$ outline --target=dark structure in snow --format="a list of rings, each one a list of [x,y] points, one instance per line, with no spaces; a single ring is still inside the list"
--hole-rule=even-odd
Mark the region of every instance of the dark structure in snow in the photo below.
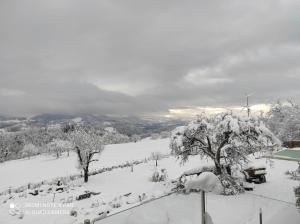
[[[287,141],[283,143],[283,146],[289,148],[293,148],[300,147],[300,140],[295,140],[291,141]]]

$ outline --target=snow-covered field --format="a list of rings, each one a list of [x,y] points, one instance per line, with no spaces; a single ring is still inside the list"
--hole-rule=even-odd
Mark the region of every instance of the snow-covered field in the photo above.
[[[47,186],[40,187],[42,191],[36,197],[26,193],[14,194],[10,196],[0,196],[0,223],[25,224],[39,223],[54,224],[83,223],[83,219],[92,219],[98,216],[102,211],[111,210],[110,214],[120,211],[140,203],[139,197],[143,197],[142,202],[154,197],[158,197],[167,193],[175,186],[169,181],[178,177],[184,172],[207,162],[202,160],[198,157],[192,157],[186,165],[181,165],[175,158],[169,157],[158,162],[158,169],[164,168],[168,171],[168,181],[155,183],[149,180],[155,169],[155,161],[136,165],[132,173],[130,168],[117,169],[90,177],[89,183],[83,184],[81,179],[70,183],[69,189],[61,193],[46,193]],[[266,164],[267,170],[267,183],[255,185],[255,191],[235,196],[225,196],[208,193],[207,198],[207,209],[215,224],[229,223],[234,224],[246,223],[250,224],[258,223],[258,214],[259,208],[263,209],[264,224],[277,224],[282,223],[282,218],[288,224],[300,223],[300,214],[294,206],[295,200],[293,189],[300,182],[290,179],[284,174],[286,170],[293,170],[297,169],[297,163],[292,161],[273,160],[274,164],[266,163],[267,159],[260,159],[260,163]],[[200,194],[192,193],[187,195],[175,194],[149,203],[139,207],[97,222],[97,224],[131,223],[156,224],[173,223],[178,224],[189,223],[193,224],[200,223]],[[18,160],[0,164],[0,175],[5,181],[1,181],[0,185],[3,189],[10,185],[16,186],[49,178],[77,173],[75,154],[68,158],[52,159],[45,157],[37,157],[30,160]],[[165,153],[169,152],[167,139],[161,140],[144,140],[138,143],[133,143],[108,146],[99,158],[99,162],[95,163],[95,167],[111,166],[136,159],[142,159],[149,156],[152,151],[159,151]],[[42,211],[41,207],[35,208],[31,203],[56,203],[60,204],[69,200],[73,208],[58,208],[67,212],[73,209],[77,211],[77,218],[68,214],[52,215],[45,214],[41,215],[32,214],[34,210]],[[92,196],[90,198],[78,201],[74,198],[86,190],[102,193]],[[10,208],[11,204],[27,212],[21,220],[19,214],[11,215],[9,211],[13,212],[18,209]],[[19,170],[11,169],[18,166]]]
[[[29,159],[23,159],[10,161],[0,164],[0,174],[1,178],[0,187],[0,193],[10,187],[17,187],[25,184],[38,182],[43,180],[67,176],[80,173],[76,167],[77,165],[77,156],[75,153],[71,153],[69,157],[64,156],[64,157],[57,159],[55,157],[45,156],[39,156]],[[170,152],[169,147],[169,139],[163,139],[155,140],[145,139],[136,143],[107,145],[103,153],[94,157],[100,161],[98,161],[91,164],[91,170],[94,169],[116,165],[134,160],[143,159],[150,156],[151,152],[159,151],[165,154]]]

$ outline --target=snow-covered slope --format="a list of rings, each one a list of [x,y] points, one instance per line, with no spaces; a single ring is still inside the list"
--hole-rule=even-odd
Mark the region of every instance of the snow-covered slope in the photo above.
[[[64,156],[64,157],[57,159],[50,156],[39,156],[29,159],[23,159],[10,161],[0,164],[0,174],[1,178],[0,187],[0,192],[12,187],[17,187],[29,183],[33,183],[57,177],[61,177],[79,173],[80,171],[76,168],[77,164],[77,157],[75,153],[71,153],[69,157]],[[102,154],[95,156],[100,160],[91,164],[91,170],[93,169],[115,165],[134,160],[143,159],[150,156],[151,152],[159,151],[165,154],[170,152],[169,147],[169,139],[162,139],[154,140],[146,139],[136,143],[133,143],[107,145],[102,153]]]

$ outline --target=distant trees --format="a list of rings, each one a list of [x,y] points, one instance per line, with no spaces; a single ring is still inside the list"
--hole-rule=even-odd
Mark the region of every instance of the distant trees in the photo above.
[[[0,132],[0,162],[3,162],[10,159],[18,158],[18,157],[24,146],[24,140],[22,136],[18,134],[14,133]]]
[[[0,162],[2,162],[6,160],[10,153],[10,142],[8,137],[7,134],[3,133],[0,133]]]
[[[126,135],[120,134],[119,132],[115,131],[111,131],[105,130],[103,134],[102,133],[103,143],[106,144],[114,144],[125,143],[130,142],[130,138]]]
[[[28,144],[26,144],[23,149],[22,152],[24,157],[27,157],[29,160],[31,156],[37,155],[39,151],[37,147],[34,145],[30,143]]]
[[[31,144],[35,146],[39,149],[39,153],[47,153],[54,154],[58,159],[61,154],[65,152],[69,155],[69,151],[73,150],[74,148],[69,141],[69,137],[72,133],[76,131],[79,126],[84,127],[85,130],[93,130],[95,135],[102,139],[102,145],[124,143],[132,141],[127,135],[121,134],[113,127],[104,128],[103,126],[86,123],[83,122],[79,123],[70,122],[68,123],[55,123],[43,126],[34,125],[30,126],[23,127],[14,132],[10,132],[4,129],[0,129],[0,162],[7,161],[7,160],[21,158],[27,156],[31,153],[24,152],[23,149],[26,144]],[[135,141],[139,139],[138,135],[133,137]]]
[[[63,152],[67,152],[67,153],[69,157],[69,152],[73,147],[73,146],[70,141],[58,139],[54,139],[49,143],[48,143],[46,147],[47,147],[49,153],[52,154],[54,154],[58,159],[62,154]]]
[[[175,129],[172,133],[170,146],[173,154],[182,159],[183,162],[187,161],[190,155],[198,154],[202,157],[210,158],[214,162],[215,166],[216,174],[222,174],[227,173],[223,165],[230,165],[239,164],[242,160],[246,161],[249,154],[272,147],[276,144],[280,144],[279,140],[274,135],[263,123],[253,118],[244,118],[240,116],[228,114],[225,114],[221,114],[209,116],[199,115],[197,119],[191,122],[186,126],[182,126]]]
[[[83,127],[78,127],[72,132],[71,132],[69,137],[71,141],[75,148],[78,158],[78,164],[79,169],[82,169],[84,174],[84,182],[88,182],[89,167],[92,162],[96,161],[98,160],[94,159],[95,154],[101,153],[104,149],[103,138],[96,134],[94,130],[92,129],[87,128]]]
[[[270,129],[279,139],[283,141],[300,140],[300,110],[299,106],[295,103],[291,101],[283,102],[278,101],[276,104],[273,104],[267,118],[267,125]]]

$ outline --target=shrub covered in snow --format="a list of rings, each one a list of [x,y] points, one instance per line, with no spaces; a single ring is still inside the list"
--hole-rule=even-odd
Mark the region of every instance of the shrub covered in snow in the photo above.
[[[223,189],[222,194],[227,195],[233,195],[244,192],[244,188],[241,181],[238,180],[227,174],[222,174],[219,176]]]
[[[299,162],[299,167],[294,171],[289,171],[291,170],[286,171],[285,174],[290,176],[292,180],[293,179],[296,180],[300,180],[300,164]]]
[[[190,180],[186,181],[185,185],[185,189],[189,191],[190,190],[202,190],[208,192],[210,192],[221,193],[222,187],[220,181],[216,175],[211,172],[203,172],[197,177]]]
[[[165,169],[161,169],[159,170],[155,170],[153,174],[152,173],[151,181],[155,182],[159,182],[164,181],[167,179],[167,171]]]

